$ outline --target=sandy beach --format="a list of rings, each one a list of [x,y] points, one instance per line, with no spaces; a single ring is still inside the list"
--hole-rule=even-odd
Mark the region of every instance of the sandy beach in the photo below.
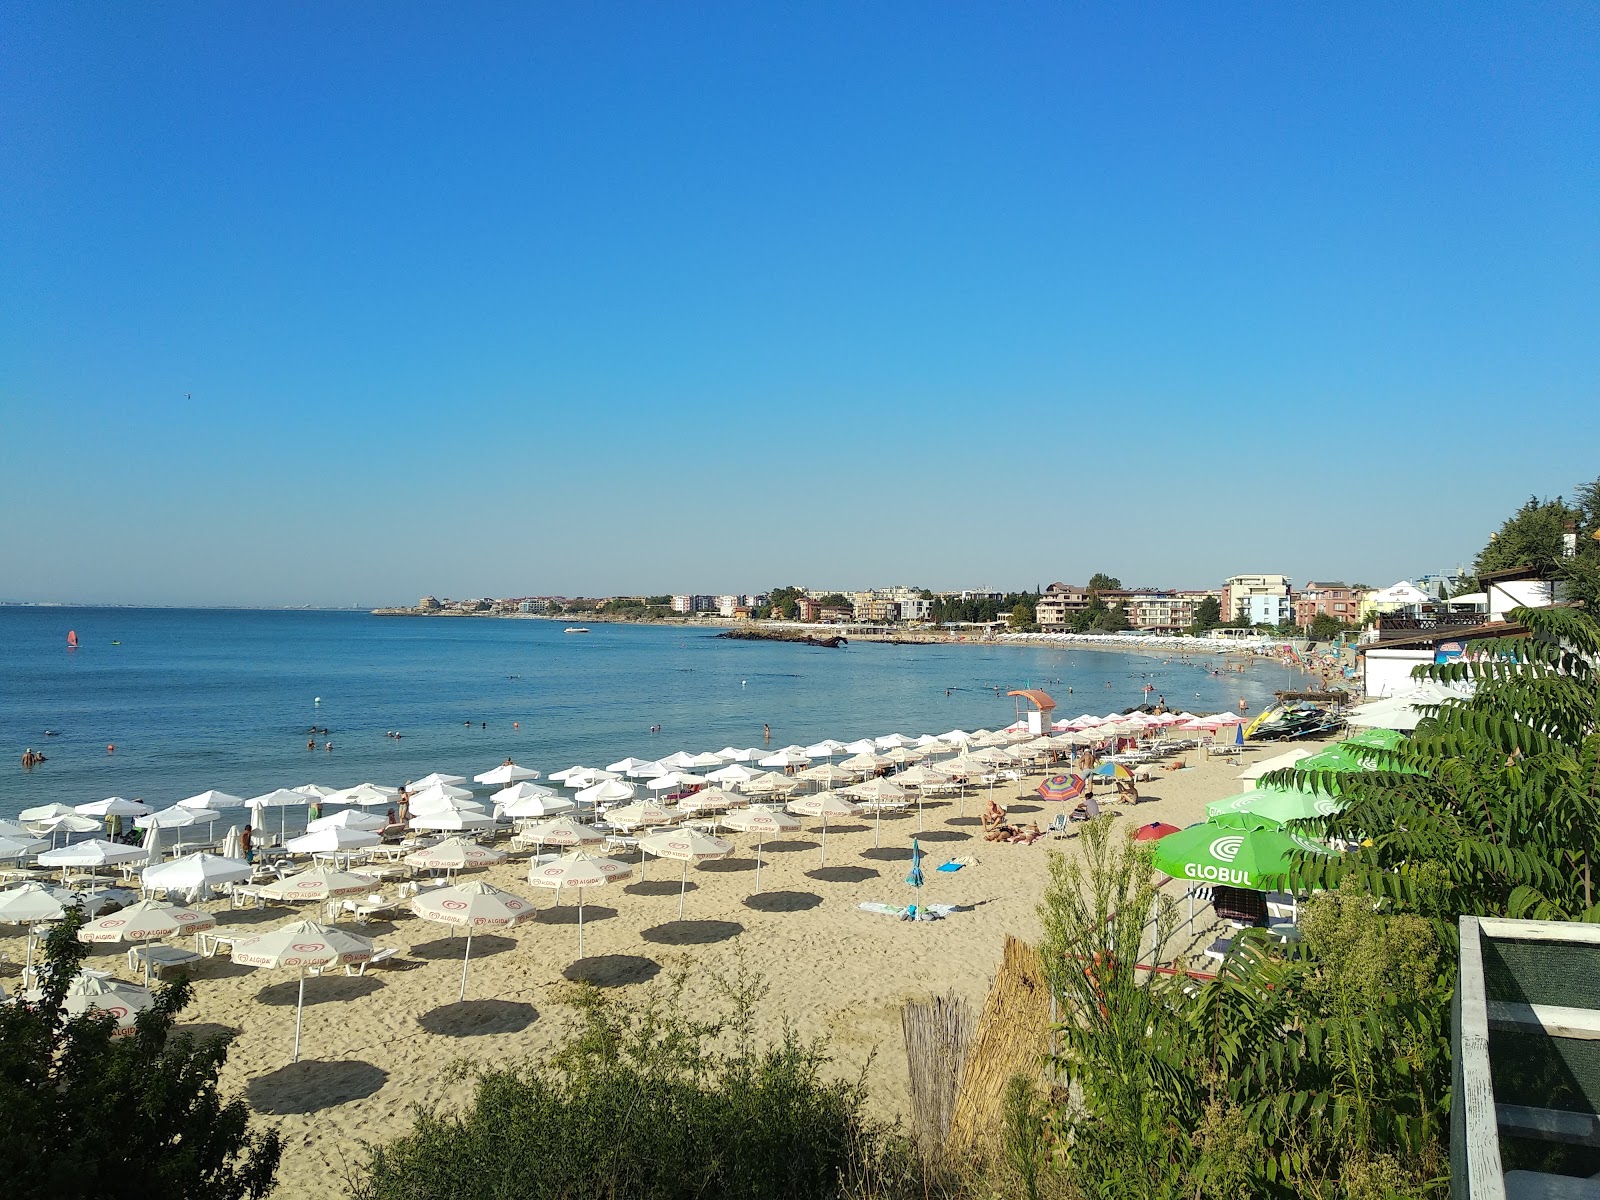
[[[585,897],[585,959],[577,964],[576,905],[527,884],[525,855],[472,874],[537,902],[540,917],[508,934],[475,937],[467,1003],[457,1004],[463,940],[411,915],[352,927],[401,954],[358,979],[332,975],[307,980],[302,1061],[289,1068],[297,980],[293,972],[242,968],[221,954],[193,968],[194,996],[180,1029],[238,1031],[222,1081],[286,1139],[277,1197],[333,1195],[361,1156],[360,1142],[393,1136],[408,1128],[413,1104],[460,1101],[467,1086],[445,1080],[446,1067],[463,1058],[503,1060],[547,1051],[572,1020],[559,995],[572,977],[630,991],[644,988],[681,963],[691,967],[690,996],[713,996],[706,969],[730,966],[739,955],[771,985],[760,1017],[767,1033],[791,1020],[803,1035],[827,1038],[841,1074],[866,1070],[873,1104],[880,1116],[902,1115],[907,1089],[899,1007],[907,999],[954,991],[980,1007],[999,960],[1004,934],[1038,938],[1038,902],[1051,852],[1076,853],[1076,840],[1050,838],[1029,846],[987,844],[976,836],[981,792],[966,801],[941,801],[925,805],[926,880],[918,901],[964,906],[944,921],[910,924],[859,909],[861,901],[906,902],[914,897],[903,881],[917,812],[882,821],[883,848],[875,848],[872,821],[858,817],[829,827],[826,866],[819,866],[818,823],[765,847],[760,893],[754,891],[753,838],[730,833],[738,848],[730,859],[691,869],[685,921],[677,922],[680,865],[652,859],[626,883],[589,891]],[[1139,785],[1143,800],[1118,818],[1128,828],[1158,819],[1181,826],[1203,819],[1206,802],[1242,790],[1235,777],[1250,762],[1280,751],[1267,743],[1237,759],[1182,758],[1190,766]],[[232,910],[218,903],[219,933],[268,929],[300,916],[322,919],[316,906]],[[1035,777],[994,792],[1015,816],[1045,824],[1062,808],[1030,797]],[[118,947],[94,947],[88,965],[129,974]],[[957,855],[975,855],[978,863],[951,874],[931,869]],[[6,947],[16,963],[23,943],[13,936]]]

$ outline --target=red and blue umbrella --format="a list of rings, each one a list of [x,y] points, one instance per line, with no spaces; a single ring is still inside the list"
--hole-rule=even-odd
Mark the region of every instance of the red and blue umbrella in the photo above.
[[[1086,785],[1085,778],[1077,774],[1063,773],[1049,776],[1036,788],[1036,793],[1045,800],[1058,801],[1067,801],[1075,799],[1084,792]]]

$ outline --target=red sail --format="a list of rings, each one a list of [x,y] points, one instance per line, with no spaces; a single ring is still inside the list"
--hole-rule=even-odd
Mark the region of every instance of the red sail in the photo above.
[[[67,644],[69,648],[77,648],[78,644],[78,637],[75,630],[69,630],[67,637]]]

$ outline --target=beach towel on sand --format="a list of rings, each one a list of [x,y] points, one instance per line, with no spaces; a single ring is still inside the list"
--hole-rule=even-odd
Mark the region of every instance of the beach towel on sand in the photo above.
[[[940,919],[961,910],[960,906],[945,904],[917,905],[919,919]],[[905,917],[907,912],[905,907],[892,905],[880,902],[861,902],[859,906],[862,910],[882,915]]]

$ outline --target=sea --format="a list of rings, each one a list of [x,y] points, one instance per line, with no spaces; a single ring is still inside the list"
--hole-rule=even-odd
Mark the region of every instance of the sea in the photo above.
[[[1163,655],[1002,644],[852,644],[842,649],[718,638],[714,629],[595,623],[588,634],[568,634],[559,620],[375,616],[365,612],[36,607],[0,606],[0,744],[11,757],[0,771],[0,818],[46,802],[78,804],[117,795],[162,807],[210,788],[246,797],[311,782],[339,788],[365,781],[394,786],[435,771],[470,777],[510,759],[546,774],[566,767],[763,744],[763,726],[770,726],[770,746],[1001,727],[1017,718],[1012,688],[1044,688],[1058,701],[1057,718],[1117,711],[1163,696],[1173,710],[1233,710],[1241,697],[1257,712],[1277,690],[1302,685],[1301,673],[1263,660],[1236,674],[1209,653],[1183,660]],[[48,759],[30,770],[19,764],[30,746]]]

